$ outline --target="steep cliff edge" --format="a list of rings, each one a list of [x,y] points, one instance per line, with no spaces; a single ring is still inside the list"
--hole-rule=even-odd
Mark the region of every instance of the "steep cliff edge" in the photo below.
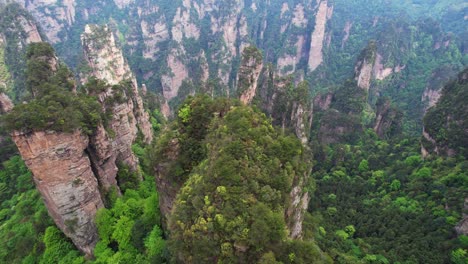
[[[87,25],[82,36],[82,41],[85,57],[91,70],[83,75],[83,79],[96,78],[105,82],[97,85],[101,85],[101,89],[93,89],[90,93],[97,96],[99,102],[110,117],[107,125],[102,124],[98,126],[96,132],[91,136],[89,149],[92,160],[102,185],[107,190],[112,186],[116,186],[117,165],[121,162],[129,166],[131,170],[136,171],[138,162],[131,149],[131,145],[135,141],[139,128],[142,133],[146,142],[152,142],[152,131],[148,113],[144,110],[142,101],[137,86],[137,82],[123,56],[122,52],[117,46],[113,35],[107,26],[100,27],[95,25]]]
[[[140,95],[136,79],[123,55],[122,50],[118,48],[113,34],[110,29],[106,26],[87,25],[82,36],[82,43],[85,57],[92,71],[84,75],[89,78],[91,76],[101,80],[105,81],[110,85],[115,85],[127,81],[129,86],[127,94],[126,93],[128,107],[133,113],[137,125],[144,137],[144,141],[149,144],[153,138],[151,126],[149,122],[149,114],[144,110],[143,101]],[[104,100],[112,92],[108,90],[99,95],[99,100]],[[127,114],[132,115],[132,113]]]
[[[88,145],[88,137],[83,135],[81,131],[76,131],[72,133],[63,133],[51,131],[38,131],[30,133],[13,132],[12,137],[19,150],[24,161],[33,174],[35,184],[41,194],[50,215],[58,226],[73,242],[82,252],[89,256],[93,254],[94,247],[98,240],[97,230],[94,221],[97,209],[104,207],[99,190],[98,182],[92,170],[89,158],[85,151]]]
[[[328,6],[328,0],[323,0],[321,1],[317,1],[318,5],[316,14],[315,19],[315,26],[311,36],[310,49],[308,61],[308,69],[310,73],[316,70],[318,66],[322,63],[323,59],[323,55],[322,51],[324,42],[326,27],[327,22],[331,17],[333,13],[333,6]]]
[[[5,94],[0,92],[0,114],[3,114],[11,111],[12,110],[14,105],[13,104],[10,98]]]
[[[274,251],[274,255],[279,259],[286,257],[279,248],[286,247],[290,243],[307,244],[311,241],[301,241],[302,231],[302,222],[309,199],[305,186],[309,186],[310,161],[309,152],[295,136],[288,136],[275,129],[264,114],[245,105],[230,106],[228,101],[196,97],[187,101],[179,111],[178,132],[171,131],[164,140],[165,144],[158,149],[178,148],[179,152],[173,172],[162,176],[182,183],[170,212],[168,225],[170,232],[170,246],[175,253],[174,260],[192,263],[203,263],[211,259],[247,263],[256,263],[267,251]],[[202,132],[194,127],[204,115],[208,125],[204,130],[204,137],[200,148],[192,149],[194,138],[188,137],[186,130],[194,132],[191,136],[197,136]],[[315,264],[323,260],[320,253],[307,252]],[[191,163],[190,157],[200,157],[184,153],[197,153],[202,151],[203,155],[197,162]],[[193,167],[186,172],[181,161],[187,160]],[[175,139],[188,142],[176,143]],[[159,155],[165,158],[163,150]]]
[[[242,56],[241,66],[240,66],[237,78],[237,92],[242,103],[246,104],[250,104],[255,96],[257,90],[258,82],[263,65],[261,52],[255,47],[251,46],[244,49]]]
[[[442,89],[441,96],[436,105],[428,110],[423,120],[424,124],[422,139],[422,153],[424,157],[430,154],[446,156],[463,155],[466,159],[468,156],[468,121],[465,114],[468,113],[468,106],[465,104],[468,97],[468,68],[460,73],[456,79],[450,82]]]
[[[1,51],[0,60],[0,87],[2,87],[12,96],[12,100],[16,101],[27,95],[27,91],[25,91],[25,75],[24,70],[26,67],[26,61],[22,58],[25,56],[27,44],[42,42],[45,38],[39,28],[39,26],[31,15],[17,3],[12,3],[5,6],[0,6],[0,47]]]

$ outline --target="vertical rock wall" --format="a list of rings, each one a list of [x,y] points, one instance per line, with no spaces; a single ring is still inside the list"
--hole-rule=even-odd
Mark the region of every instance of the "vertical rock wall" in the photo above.
[[[12,133],[12,139],[16,144],[23,159],[28,167],[32,172],[36,186],[41,194],[50,215],[59,228],[66,234],[81,251],[88,255],[92,255],[94,247],[98,240],[98,236],[94,218],[98,209],[104,207],[99,191],[98,183],[92,170],[89,158],[85,151],[88,145],[88,138],[79,131],[72,133],[59,133],[51,131],[41,131],[25,134],[18,132]]]

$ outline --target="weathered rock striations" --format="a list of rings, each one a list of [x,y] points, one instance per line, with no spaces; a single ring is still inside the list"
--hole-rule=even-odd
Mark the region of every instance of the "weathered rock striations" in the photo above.
[[[363,50],[357,62],[354,70],[355,72],[355,79],[357,82],[357,86],[365,91],[369,91],[373,74],[373,70],[376,57],[376,46],[375,42],[370,42],[366,49]]]
[[[107,126],[99,125],[96,131],[90,138],[90,156],[101,185],[106,190],[113,186],[117,186],[116,176],[118,171],[117,166],[120,162],[127,165],[136,172],[138,161],[131,149],[131,145],[135,141],[139,128],[148,144],[152,139],[152,130],[148,114],[144,110],[142,101],[137,88],[137,82],[124,58],[121,50],[117,47],[112,33],[107,26],[100,27],[93,25],[87,25],[82,36],[82,40],[85,56],[92,70],[85,78],[93,77],[106,81],[109,85],[105,91],[98,93],[98,101],[103,107],[104,111],[112,111],[112,117]],[[113,101],[115,91],[110,85],[118,85],[123,86],[124,99],[109,105],[107,101]]]
[[[241,65],[238,73],[237,82],[238,88],[237,86],[239,96],[242,103],[247,104],[251,103],[256,94],[258,84],[258,80],[260,76],[261,71],[263,67],[262,56],[261,51],[252,46],[245,49],[243,53]]]
[[[14,105],[10,98],[5,93],[1,93],[0,91],[0,114],[6,113],[12,110]]]
[[[114,36],[107,26],[100,27],[93,25],[86,25],[82,39],[85,56],[92,70],[87,77],[93,76],[106,82],[111,85],[119,84],[125,81],[129,81],[129,94],[127,94],[128,114],[131,123],[135,121],[143,135],[146,142],[148,143],[152,141],[152,130],[149,121],[149,114],[144,110],[143,101],[139,93],[137,81],[124,57],[121,49],[117,47]],[[101,94],[99,99],[102,101],[113,92],[108,90]]]
[[[93,254],[94,247],[98,240],[98,236],[94,218],[97,210],[104,206],[101,197],[97,180],[92,170],[90,161],[85,151],[88,146],[88,138],[78,130],[72,133],[61,133],[50,131],[40,131],[28,133],[12,132],[12,138],[18,148],[25,163],[32,172],[36,186],[41,194],[49,213],[57,225],[73,242],[82,252],[89,256]]]
[[[468,157],[468,123],[465,117],[468,111],[468,107],[463,99],[468,96],[468,69],[464,69],[455,80],[451,81],[445,85],[441,92],[441,96],[436,104],[428,110],[423,120],[424,126],[421,141],[421,150],[423,157],[432,154],[451,157],[457,155]]]

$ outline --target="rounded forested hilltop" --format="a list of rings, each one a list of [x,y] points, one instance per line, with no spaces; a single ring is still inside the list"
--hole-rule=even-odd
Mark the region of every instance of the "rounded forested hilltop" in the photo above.
[[[213,117],[202,141],[207,156],[192,168],[187,180],[179,192],[169,224],[169,248],[176,262],[193,263],[205,263],[209,262],[228,263],[276,263],[280,261],[284,263],[317,263],[326,262],[326,258],[314,243],[289,239],[285,216],[285,209],[291,202],[290,193],[298,178],[308,174],[311,168],[310,153],[304,148],[296,137],[285,135],[275,130],[264,114],[249,107],[239,105],[230,107],[227,113]],[[203,113],[202,109],[213,106],[213,99],[189,98],[179,112],[178,127],[197,123],[198,119],[192,119],[192,114]],[[206,100],[203,104],[192,103]]]

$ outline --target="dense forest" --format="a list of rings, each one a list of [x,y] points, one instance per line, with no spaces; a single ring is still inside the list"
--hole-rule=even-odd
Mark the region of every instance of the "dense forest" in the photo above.
[[[436,1],[300,0],[265,1],[253,0],[212,1],[205,0],[87,1],[0,1],[0,263],[80,264],[101,263],[385,263],[405,264],[434,263],[468,264],[468,58],[467,3],[459,0]]]

